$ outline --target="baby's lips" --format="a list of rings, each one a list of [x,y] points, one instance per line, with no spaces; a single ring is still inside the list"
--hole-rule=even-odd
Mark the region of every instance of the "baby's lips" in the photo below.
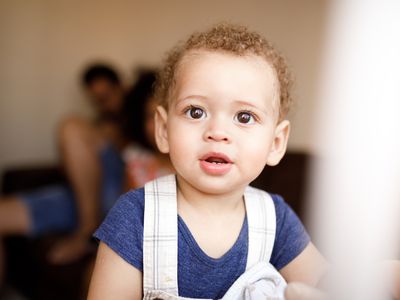
[[[225,163],[233,163],[231,159],[226,155],[224,153],[218,152],[208,152],[199,159],[204,161],[212,159],[217,160],[221,160]]]

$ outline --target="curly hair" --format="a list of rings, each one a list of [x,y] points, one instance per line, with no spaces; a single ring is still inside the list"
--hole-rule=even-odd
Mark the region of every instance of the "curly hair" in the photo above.
[[[293,80],[285,59],[269,42],[258,33],[249,31],[246,27],[224,23],[216,25],[209,30],[192,34],[186,41],[175,46],[167,55],[163,67],[158,73],[155,88],[155,95],[162,106],[168,108],[168,103],[175,85],[177,71],[182,60],[189,51],[195,50],[218,51],[240,56],[255,55],[263,57],[271,65],[274,70],[279,83],[279,118],[282,119],[286,116],[290,108],[292,101],[290,91]]]

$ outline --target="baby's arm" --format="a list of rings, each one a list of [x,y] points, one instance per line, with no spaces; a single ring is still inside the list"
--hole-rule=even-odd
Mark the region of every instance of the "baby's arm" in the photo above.
[[[93,300],[102,299],[106,300],[111,299],[124,299],[137,300],[142,299],[142,273],[124,260],[110,248],[105,243],[101,242],[99,248],[89,290],[88,299]]]
[[[314,245],[310,242],[302,252],[294,259],[279,271],[288,283],[293,281],[300,282],[313,286],[317,286],[317,285],[328,269],[328,263]]]

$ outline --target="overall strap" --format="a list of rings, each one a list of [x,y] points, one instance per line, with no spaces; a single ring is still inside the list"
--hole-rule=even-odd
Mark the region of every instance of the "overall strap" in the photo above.
[[[177,217],[176,184],[175,175],[170,175],[156,179],[146,184],[144,188],[145,192],[144,226],[143,249],[143,283],[144,295],[147,291],[156,290],[161,290],[174,295],[178,296],[177,263],[178,250],[177,233],[178,228]]]
[[[276,226],[275,206],[272,197],[267,192],[248,186],[245,191],[244,195],[246,210],[248,225],[248,234],[249,240],[246,270],[249,269],[257,263],[262,261],[269,262],[272,252],[275,238]]]

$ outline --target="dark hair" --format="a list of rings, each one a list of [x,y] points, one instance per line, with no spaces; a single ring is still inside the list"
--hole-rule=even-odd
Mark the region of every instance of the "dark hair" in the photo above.
[[[138,71],[138,78],[126,96],[123,110],[124,118],[124,130],[125,134],[128,138],[150,150],[155,150],[153,145],[150,142],[146,136],[145,124],[146,112],[146,103],[153,94],[153,88],[156,78],[156,72],[152,70],[142,70],[144,69]]]
[[[82,75],[82,84],[87,87],[91,85],[95,80],[100,79],[104,79],[108,81],[113,84],[119,85],[121,82],[119,77],[117,73],[111,66],[104,64],[92,64],[92,65],[87,66]]]

